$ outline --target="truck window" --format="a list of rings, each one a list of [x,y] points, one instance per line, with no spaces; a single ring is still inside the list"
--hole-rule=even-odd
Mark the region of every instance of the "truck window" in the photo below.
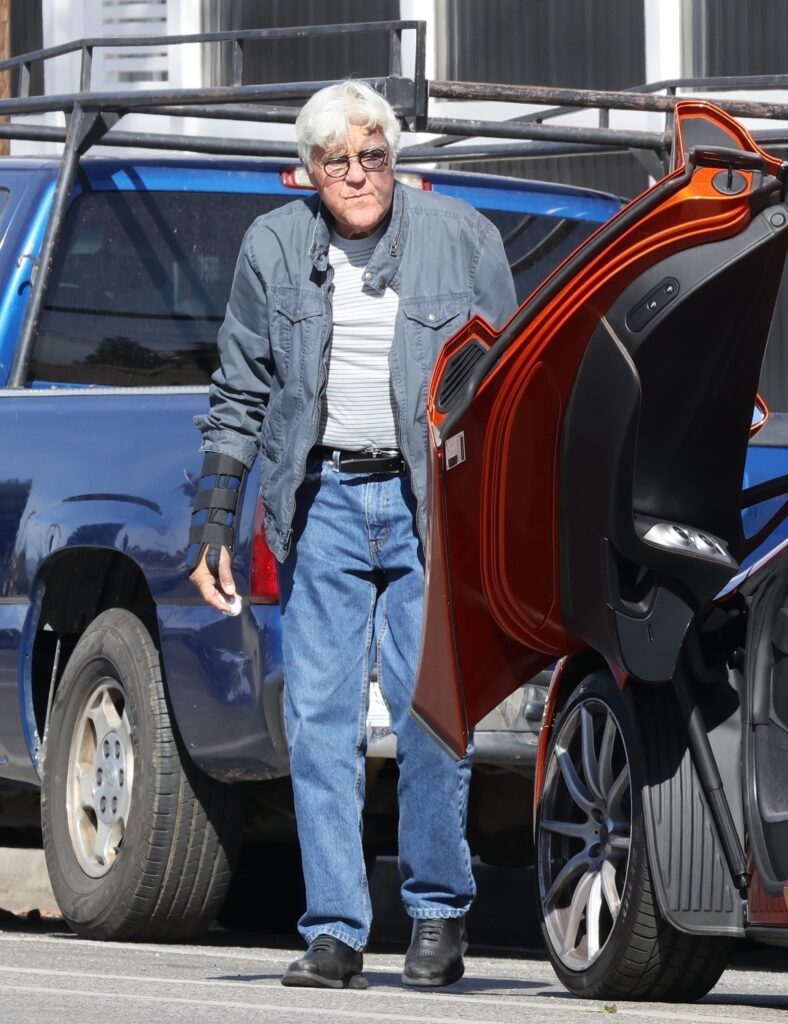
[[[568,217],[480,208],[480,212],[495,224],[502,236],[508,261],[512,271],[517,299],[519,304],[569,255],[591,234],[599,227],[599,222],[592,220],[581,220]]]
[[[257,216],[287,201],[289,197],[215,193],[99,191],[81,194],[72,204],[67,217],[42,315],[29,372],[29,381],[126,387],[206,385],[218,362],[215,336],[224,316],[236,259],[245,230]]]
[[[135,191],[98,191],[81,194],[72,204],[63,229],[30,366],[28,382],[123,387],[170,386],[205,386],[217,365],[216,334],[223,319],[235,263],[244,232],[254,218],[291,199],[286,195]],[[519,303],[599,225],[595,220],[481,207],[481,211],[500,229],[513,274]]]

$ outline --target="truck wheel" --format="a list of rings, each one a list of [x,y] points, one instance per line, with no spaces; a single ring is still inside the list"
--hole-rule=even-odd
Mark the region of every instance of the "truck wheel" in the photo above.
[[[645,773],[639,737],[630,702],[607,673],[599,672],[587,678],[574,692],[556,722],[549,747],[536,829],[539,906],[546,946],[557,975],[570,992],[589,998],[682,1001],[698,999],[715,985],[727,963],[731,945],[727,939],[707,938],[678,932],[661,915],[652,885],[640,795]],[[649,729],[669,728],[669,723],[649,722]]]
[[[158,651],[142,621],[127,610],[112,609],[99,615],[83,634],[68,661],[54,699],[45,747],[41,808],[44,851],[53,891],[68,924],[81,936],[93,939],[174,941],[192,938],[207,928],[220,909],[229,885],[241,832],[238,790],[207,778],[184,754],[170,722]]]

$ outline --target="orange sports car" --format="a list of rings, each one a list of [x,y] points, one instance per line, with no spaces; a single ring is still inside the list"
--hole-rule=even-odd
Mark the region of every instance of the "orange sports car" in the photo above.
[[[561,982],[578,995],[608,999],[691,1000],[713,988],[737,939],[788,945],[788,553],[777,540],[787,509],[788,477],[742,488],[748,438],[769,417],[755,390],[788,247],[787,166],[758,147],[741,125],[709,102],[687,100],[676,107],[673,170],[593,234],[529,297],[500,332],[474,319],[445,346],[430,386],[431,506],[426,618],[414,712],[455,757],[466,752],[475,723],[516,687],[557,660],[545,709],[537,765],[535,812],[536,865],[543,935]],[[767,502],[774,511],[753,533],[746,512]]]

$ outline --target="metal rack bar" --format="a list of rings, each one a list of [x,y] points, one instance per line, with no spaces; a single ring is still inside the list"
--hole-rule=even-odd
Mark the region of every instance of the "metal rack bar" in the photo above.
[[[527,139],[575,142],[586,142],[592,144],[612,143],[629,148],[660,149],[667,143],[663,132],[632,131],[574,126],[542,125],[542,124],[443,118],[430,117],[427,121],[427,131],[431,132],[480,137]]]
[[[102,146],[114,148],[137,148],[236,156],[275,156],[298,160],[297,146],[294,142],[250,139],[225,139],[212,136],[180,135],[146,132],[129,132],[113,130],[100,140]],[[11,125],[0,122],[0,138],[12,138],[38,142],[63,143],[67,140],[67,129],[41,125]]]
[[[569,105],[572,109],[589,108],[666,112],[671,112],[682,97],[672,95],[660,95],[649,92],[622,91],[616,92],[579,89],[557,89],[552,87],[488,84],[452,81],[431,81],[429,85],[429,97],[444,99]],[[755,100],[729,100],[715,99],[715,104],[734,115],[758,118],[788,119],[788,104],[779,104]],[[786,80],[782,87],[788,86],[788,78],[784,76],[774,76]]]
[[[60,167],[49,217],[33,282],[33,287],[8,380],[8,388],[15,389],[24,387],[31,353],[38,328],[44,298],[56,250],[78,167],[80,149],[84,139],[88,116],[78,105],[74,110],[68,128],[63,157]]]
[[[185,45],[200,43],[242,42],[271,39],[312,38],[324,35],[344,34],[349,31],[360,34],[373,33],[398,33],[411,30],[422,36],[426,31],[424,22],[413,20],[394,20],[388,21],[316,25],[260,29],[235,30],[181,35],[163,35],[95,37],[85,38],[4,59],[0,63],[0,71],[11,69],[23,64],[47,60],[86,49],[103,48]]]

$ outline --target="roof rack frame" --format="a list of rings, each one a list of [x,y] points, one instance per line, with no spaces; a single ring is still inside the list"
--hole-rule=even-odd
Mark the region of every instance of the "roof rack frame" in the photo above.
[[[84,38],[0,61],[0,72],[17,71],[17,96],[0,100],[0,118],[57,112],[65,114],[66,128],[8,120],[0,123],[0,137],[63,143],[61,162],[28,308],[7,386],[23,388],[56,250],[81,157],[93,145],[297,159],[296,144],[287,141],[120,130],[117,125],[127,113],[285,124],[294,123],[299,109],[293,103],[305,99],[330,82],[316,81],[243,85],[244,47],[249,42],[277,39],[313,39],[331,35],[384,33],[389,39],[387,67],[383,76],[364,79],[387,98],[407,131],[434,134],[439,138],[402,147],[399,163],[489,160],[621,150],[644,154],[654,167],[665,166],[672,138],[671,115],[681,89],[713,91],[788,89],[788,75],[765,75],[742,78],[676,79],[615,91],[426,80],[426,23],[417,19],[284,28],[239,30],[172,36],[121,36]],[[230,44],[232,85],[216,87],[93,91],[93,55],[98,48]],[[32,67],[75,52],[80,54],[79,91],[52,96],[30,96]],[[445,100],[530,104],[539,108],[510,119],[497,121],[429,115],[430,102]],[[735,116],[788,121],[788,104],[724,98],[715,102]],[[610,110],[657,112],[668,116],[664,132],[610,128]],[[598,126],[562,124],[559,119],[583,109],[597,110]],[[410,75],[403,75],[403,33],[415,33]],[[775,144],[788,142],[788,128],[752,133]],[[513,140],[491,144],[486,139]]]
[[[0,100],[0,117],[59,111],[67,116],[66,130],[43,125],[0,124],[0,137],[63,142],[64,147],[32,289],[7,385],[11,390],[24,388],[56,251],[82,154],[99,141],[109,145],[213,152],[244,151],[248,154],[259,154],[259,147],[228,140],[196,139],[143,132],[111,132],[115,125],[128,112],[171,113],[173,103],[182,106],[185,116],[227,116],[227,111],[243,118],[293,123],[299,111],[295,108],[237,108],[238,101],[305,99],[329,82],[288,83],[284,85],[241,85],[243,65],[243,43],[249,40],[308,38],[345,33],[349,28],[356,33],[388,33],[388,75],[368,81],[386,97],[410,128],[422,128],[426,120],[425,23],[413,21],[391,21],[336,25],[210,33],[182,36],[154,36],[91,38],[41,50],[0,61],[0,71],[19,70],[17,98]],[[93,52],[97,48],[205,43],[226,42],[233,44],[233,86],[215,89],[182,89],[97,92],[91,90]],[[77,52],[81,54],[79,93],[39,97],[28,95],[32,65]],[[402,78],[402,32],[411,30],[416,33],[413,78]]]

